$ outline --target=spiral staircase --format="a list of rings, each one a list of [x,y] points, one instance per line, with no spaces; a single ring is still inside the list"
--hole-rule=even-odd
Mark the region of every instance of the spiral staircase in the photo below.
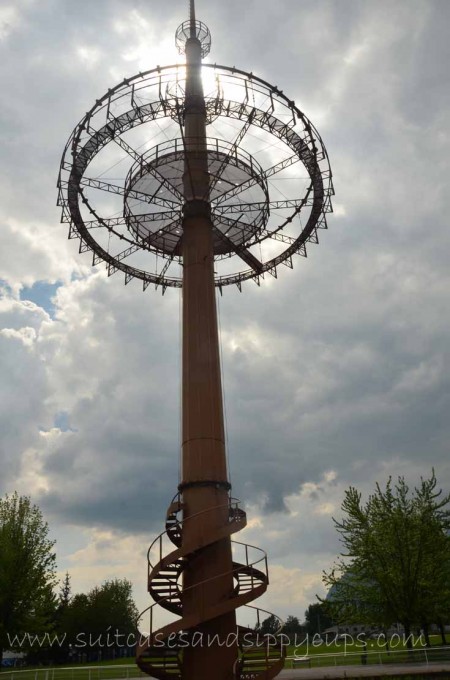
[[[179,518],[184,508],[179,493],[169,506],[166,517],[166,530],[155,539],[148,550],[148,590],[155,602],[141,614],[139,620],[140,638],[137,645],[136,660],[138,667],[148,675],[164,680],[183,680],[183,650],[188,644],[195,627],[218,616],[244,606],[251,610],[256,619],[256,628],[237,626],[238,657],[234,669],[235,680],[272,680],[284,666],[283,648],[273,635],[269,640],[257,632],[263,615],[270,615],[269,612],[247,605],[266,591],[268,584],[267,556],[263,550],[232,540],[232,546],[238,547],[245,557],[245,562],[232,562],[232,572],[235,586],[231,597],[213,606],[197,615],[183,616],[182,589],[180,578],[191,557],[199,550],[246,527],[246,513],[240,508],[237,499],[229,499],[227,524],[210,536],[205,537],[195,545],[183,545],[183,521]],[[160,628],[154,625],[157,606],[181,618]],[[176,548],[164,555],[163,545],[167,538]],[[156,563],[152,563],[154,552],[158,555]],[[148,631],[141,630],[143,625],[148,625]],[[257,558],[251,556],[257,550]]]

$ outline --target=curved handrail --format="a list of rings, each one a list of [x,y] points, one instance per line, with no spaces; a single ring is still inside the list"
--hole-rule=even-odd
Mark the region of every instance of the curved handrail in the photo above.
[[[259,620],[259,612],[265,612],[263,613],[270,615],[268,616],[273,616],[277,619],[279,623],[279,627],[276,632],[275,635],[277,635],[281,630],[284,625],[284,621],[278,616],[269,611],[262,608],[256,607],[252,605],[245,605],[243,606],[247,608],[256,610],[258,613],[258,624],[260,623]]]
[[[269,581],[267,555],[262,548],[239,541],[232,541],[229,537],[246,526],[246,514],[237,499],[228,497],[227,502],[200,511],[183,519],[179,519],[183,509],[181,494],[176,494],[166,513],[166,529],[151,543],[147,554],[149,571],[148,588],[155,601],[140,614],[136,621],[137,636],[137,661],[139,668],[150,675],[168,680],[182,680],[182,661],[178,650],[175,656],[170,652],[167,669],[164,653],[158,649],[174,636],[178,636],[187,630],[193,629],[202,623],[240,607],[252,612],[246,625],[236,624],[238,652],[234,666],[234,677],[271,680],[284,665],[285,650],[277,637],[272,643],[260,630],[262,622],[267,616],[274,616],[276,630],[273,634],[278,636],[284,623],[279,617],[264,609],[247,604],[265,592]],[[234,549],[230,557],[232,561],[227,570],[188,586],[183,586],[179,577],[195,550],[212,545],[226,536]],[[206,524],[195,542],[182,533],[186,521],[221,508],[219,526]],[[202,593],[194,590],[226,577],[230,590],[227,597],[219,603],[208,603],[208,598],[203,600]],[[183,605],[185,592],[202,601],[197,613],[184,612]],[[158,614],[157,605],[173,615],[168,619]],[[166,535],[173,546],[166,551],[166,545],[162,543]],[[159,544],[159,561],[153,564],[151,559],[156,560],[151,551],[158,551]],[[265,664],[262,671],[253,664]]]
[[[247,547],[251,547],[265,554],[256,561],[246,565],[240,564],[230,571],[219,574],[194,584],[183,589],[183,594],[193,589],[229,574],[234,574],[242,569],[242,567],[251,568],[255,568],[256,565],[263,561],[265,562],[265,572],[261,571],[268,580],[268,574],[267,555],[265,551],[259,548],[242,543],[232,541],[234,543],[238,543]],[[155,606],[165,606],[161,603],[171,601],[171,593],[169,595],[159,599],[143,611],[139,616],[136,623],[138,630],[139,630],[138,626],[139,622],[146,613],[150,612],[151,631],[149,632],[150,637],[153,633],[153,625],[152,627],[153,613],[152,611]],[[171,584],[169,587],[169,591],[173,590]]]
[[[166,534],[169,539],[168,530],[165,530],[156,537],[149,547],[147,553],[147,559],[149,567],[152,569],[163,559],[162,552],[162,539]],[[182,527],[186,522],[199,516],[200,515],[219,509],[229,507],[227,508],[236,510],[240,509],[240,499],[230,498],[227,503],[211,507],[189,516],[187,518],[177,522],[178,526]],[[159,541],[160,545],[160,556],[158,562],[154,564],[151,562],[150,553],[153,548]],[[176,501],[173,499],[172,503]],[[169,555],[170,551],[166,554]]]
[[[230,571],[227,571],[189,586],[183,589],[183,594],[189,590],[205,584],[231,573],[232,574],[241,571],[242,567],[254,569],[256,565],[264,561],[266,566],[265,572],[261,572],[268,578],[267,553],[263,549],[242,543],[239,544],[248,547],[253,547],[264,555],[254,562],[244,564],[240,564]],[[169,596],[162,598],[157,602],[156,602],[147,609],[149,609],[157,604],[161,604],[161,602],[171,599],[169,594]],[[233,543],[239,543],[235,541],[230,541]]]
[[[233,540],[232,543],[236,545],[242,545],[247,548],[250,548],[258,551],[264,553],[264,556],[267,557],[267,553],[263,549],[258,547],[251,544],[247,544],[242,542],[236,541]],[[252,564],[257,564],[258,562],[258,561],[254,563]],[[259,562],[260,561],[264,558],[260,558]],[[246,565],[249,566],[253,566],[251,565]]]
[[[275,634],[276,636],[280,632],[285,622],[278,616],[269,611],[262,608],[251,605],[243,605],[242,608],[251,609],[257,611],[257,619],[258,619],[257,623],[260,624],[260,618],[259,613],[262,612],[269,616],[273,616],[279,621],[279,626]],[[155,603],[144,610],[140,614],[136,622],[136,626],[138,629],[138,625],[141,618],[154,607],[156,603]],[[237,624],[241,628],[246,626],[240,626]],[[148,634],[151,636],[152,633]]]
[[[218,509],[223,507],[227,507],[231,508],[233,505],[235,509],[239,509],[241,503],[240,499],[235,498],[230,496],[227,503],[211,507],[193,514],[183,520],[177,522],[181,525],[188,520],[210,511],[214,509]],[[172,500],[171,505],[176,502],[176,499],[180,497],[180,493],[177,493]],[[162,532],[161,536],[167,532]],[[155,539],[154,543],[158,539]]]

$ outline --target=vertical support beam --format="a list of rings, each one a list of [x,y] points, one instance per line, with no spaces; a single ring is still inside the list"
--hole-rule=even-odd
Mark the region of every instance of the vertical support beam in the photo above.
[[[183,531],[183,546],[197,545],[228,523],[228,478],[226,460],[218,329],[214,276],[213,236],[209,202],[209,182],[206,137],[206,114],[201,75],[201,44],[195,36],[186,42],[187,73],[185,111],[185,134],[186,156],[183,180],[185,200],[182,243],[183,263],[183,357],[182,380],[182,489],[184,514]],[[183,575],[183,616],[199,615],[230,598],[233,592],[231,541],[227,537],[198,550],[189,560]],[[197,680],[210,677],[219,680],[231,680],[238,652],[236,644],[208,646],[208,638],[218,634],[221,643],[236,632],[236,618],[233,610],[201,624],[195,631],[203,634],[203,645],[186,647],[183,652],[182,680]]]

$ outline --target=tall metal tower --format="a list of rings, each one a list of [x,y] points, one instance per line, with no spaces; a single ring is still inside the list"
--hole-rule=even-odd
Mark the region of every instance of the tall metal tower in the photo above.
[[[195,17],[194,0],[190,0],[190,17],[175,32],[179,52],[186,55],[186,64],[160,67],[125,80],[100,98],[75,128],[64,150],[58,182],[62,221],[70,223],[69,238],[79,238],[81,252],[93,252],[93,265],[106,261],[108,274],[124,271],[126,285],[133,279],[142,280],[144,291],[151,283],[163,290],[182,287],[183,346],[182,359],[182,459],[180,485],[166,515],[166,530],[153,542],[148,553],[148,588],[155,602],[144,614],[145,634],[136,651],[140,669],[157,678],[192,680],[275,677],[284,664],[278,644],[257,646],[253,627],[236,625],[236,611],[264,593],[268,584],[267,557],[262,550],[230,540],[231,535],[246,526],[246,514],[232,497],[226,459],[216,292],[233,283],[241,290],[243,281],[277,277],[279,265],[291,267],[294,254],[306,256],[306,243],[318,243],[317,231],[326,228],[326,213],[331,211],[332,177],[325,148],[315,127],[282,91],[248,72],[201,62],[212,45],[208,28]],[[175,620],[158,626],[157,609],[169,611]],[[249,606],[255,622],[268,614]]]

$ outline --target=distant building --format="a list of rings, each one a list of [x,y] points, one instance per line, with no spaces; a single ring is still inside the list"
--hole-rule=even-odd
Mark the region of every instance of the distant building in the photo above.
[[[329,639],[338,638],[345,635],[355,638],[363,635],[369,638],[375,638],[386,634],[389,639],[393,634],[404,635],[404,627],[400,624],[394,624],[384,631],[380,626],[361,624],[342,623],[328,628],[322,633],[327,640]]]
[[[25,654],[21,652],[7,651],[3,651],[2,667],[15,667],[24,664]]]

